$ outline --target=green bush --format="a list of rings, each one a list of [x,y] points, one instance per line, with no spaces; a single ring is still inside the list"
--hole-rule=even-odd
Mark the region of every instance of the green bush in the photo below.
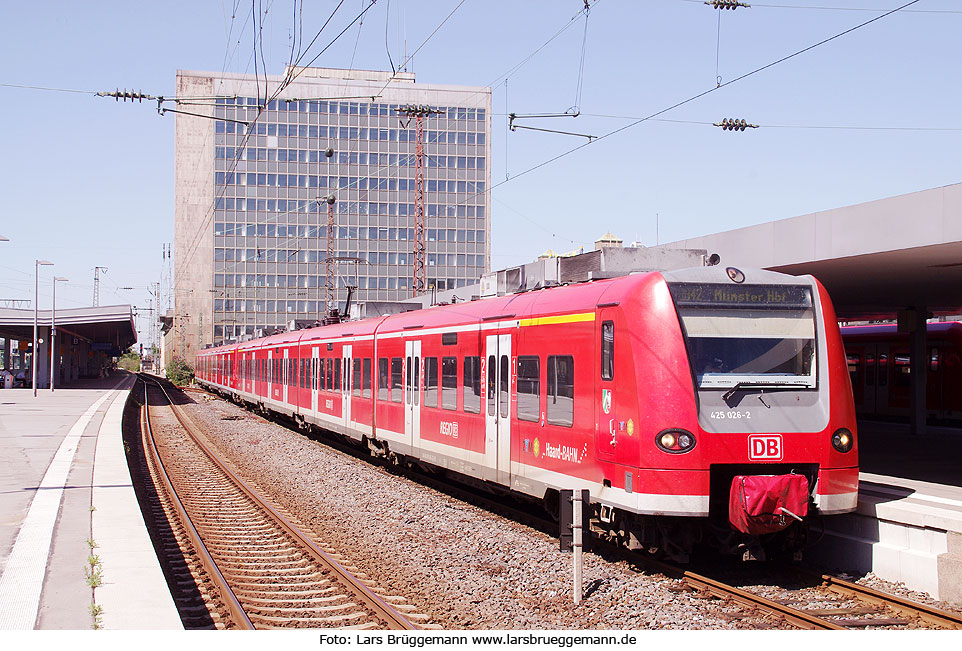
[[[117,366],[131,372],[139,372],[141,367],[141,359],[139,355],[131,350],[128,350],[119,358]]]
[[[166,378],[177,386],[186,386],[192,382],[194,375],[194,369],[190,364],[181,358],[175,357],[166,369]]]

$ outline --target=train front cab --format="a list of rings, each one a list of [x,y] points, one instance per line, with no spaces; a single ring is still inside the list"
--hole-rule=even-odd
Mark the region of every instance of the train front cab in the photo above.
[[[630,509],[637,515],[613,524],[613,530],[628,533],[642,547],[674,546],[677,557],[705,534],[718,538],[713,544],[735,548],[753,536],[735,530],[729,521],[734,477],[804,475],[809,497],[808,515],[848,512],[856,507],[858,470],[855,417],[845,359],[833,308],[823,288],[812,278],[794,278],[769,272],[732,270],[705,268],[651,276],[618,302],[628,325],[623,331],[615,324],[614,376],[632,374],[636,389],[620,380],[612,383],[611,397],[603,387],[598,425],[598,459],[611,455],[605,481],[620,489],[618,499],[634,499]],[[618,347],[624,341],[635,367],[626,367]],[[602,517],[607,509],[602,495]],[[605,357],[602,333],[602,365]]]

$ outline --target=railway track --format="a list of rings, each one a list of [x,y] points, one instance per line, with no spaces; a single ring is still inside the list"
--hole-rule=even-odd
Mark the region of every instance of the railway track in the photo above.
[[[911,628],[962,629],[962,615],[945,611],[835,577],[794,566],[778,568],[781,575],[778,579],[766,579],[766,585],[756,588],[739,587],[726,581],[662,562],[637,552],[630,552],[596,536],[594,544],[598,554],[628,562],[643,571],[659,573],[683,581],[682,590],[696,591],[708,598],[739,605],[742,612],[729,618],[746,620],[759,628],[771,627],[772,617],[799,629],[830,630]],[[509,500],[488,497],[463,485],[445,478],[397,468],[400,473],[425,485],[487,510],[524,523],[546,533],[556,534],[558,524],[522,505],[512,506]],[[325,444],[371,462],[369,457],[357,454],[357,450],[325,439]],[[803,588],[785,587],[795,582]],[[743,583],[745,579],[736,577],[733,582]],[[778,593],[768,596],[761,592]]]
[[[156,482],[179,522],[170,528],[182,532],[200,566],[194,572],[204,593],[216,595],[217,605],[207,606],[217,627],[238,629],[308,627],[415,629],[422,616],[401,611],[409,609],[400,598],[383,597],[307,536],[294,518],[269,503],[224,463],[190,419],[180,410],[161,385],[149,379],[145,381],[144,448]]]
[[[644,558],[639,561],[647,568],[682,579],[687,589],[698,591],[711,597],[740,604],[750,612],[767,613],[804,630],[837,630],[906,628],[962,630],[962,614],[950,612],[800,566],[773,565],[768,567],[780,576],[772,585],[765,586],[766,592],[779,592],[779,596],[765,596],[760,588],[750,589],[656,560]],[[801,585],[795,588],[784,587],[789,583]]]

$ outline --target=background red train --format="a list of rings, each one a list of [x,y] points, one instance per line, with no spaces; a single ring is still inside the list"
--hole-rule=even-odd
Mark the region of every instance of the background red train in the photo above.
[[[884,325],[847,326],[841,329],[845,345],[855,404],[859,417],[908,418],[910,414],[911,374],[909,334],[897,332],[896,324]],[[931,420],[962,421],[962,323],[955,322],[929,323],[927,327],[926,401],[927,415]]]
[[[708,267],[674,272],[640,274],[307,329],[205,350],[197,356],[197,381],[256,408],[289,416],[303,427],[317,427],[343,436],[396,463],[415,464],[542,500],[550,512],[556,509],[560,489],[588,489],[598,525],[630,546],[684,558],[701,541],[729,551],[758,550],[763,532],[796,550],[804,541],[805,526],[793,522],[855,509],[858,471],[855,415],[845,357],[833,307],[818,281],[767,272]]]

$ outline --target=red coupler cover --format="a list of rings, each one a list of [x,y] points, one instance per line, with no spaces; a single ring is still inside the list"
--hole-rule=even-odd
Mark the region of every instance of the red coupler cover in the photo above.
[[[785,475],[751,475],[734,477],[731,487],[729,506],[729,520],[733,528],[744,533],[755,535],[777,532],[785,528],[795,520],[789,513],[783,512],[782,508],[799,517],[806,517],[809,499],[807,478],[802,475],[789,474]]]

